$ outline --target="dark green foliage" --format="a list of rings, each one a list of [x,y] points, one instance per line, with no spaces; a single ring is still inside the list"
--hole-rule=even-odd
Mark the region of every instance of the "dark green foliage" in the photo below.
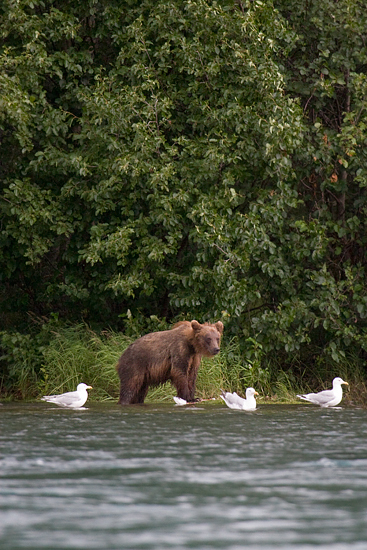
[[[210,0],[40,1],[4,1],[0,10],[0,212],[0,328],[28,332],[29,313],[48,316],[54,311],[67,319],[99,326],[149,331],[165,328],[165,319],[225,320],[227,339],[236,336],[245,355],[250,337],[261,348],[263,361],[276,352],[285,368],[294,368],[295,363],[318,368],[317,359],[339,361],[350,352],[363,363],[366,349],[366,180],[367,16],[363,1],[329,0],[323,4],[301,0],[258,1]]]
[[[292,159],[297,178],[299,196],[303,199],[305,218],[320,228],[324,248],[319,266],[313,260],[307,267],[311,277],[308,287],[312,292],[312,299],[306,303],[306,309],[302,315],[312,323],[315,343],[322,349],[326,345],[334,359],[340,358],[351,344],[357,350],[366,350],[366,332],[367,298],[365,285],[366,261],[366,210],[367,158],[366,154],[367,92],[366,72],[367,68],[367,15],[364,2],[345,0],[339,2],[331,0],[322,3],[287,0],[274,3],[298,35],[292,49],[285,58],[287,90],[301,101],[306,128],[303,146]],[[303,229],[309,232],[310,224]]]

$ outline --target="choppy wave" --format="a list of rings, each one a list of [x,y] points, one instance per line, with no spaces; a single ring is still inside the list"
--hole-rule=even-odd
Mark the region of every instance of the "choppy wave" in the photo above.
[[[45,405],[21,405],[2,406],[0,421],[0,540],[2,550],[35,549],[120,549],[180,549],[265,550],[274,548],[286,550],[361,550],[366,548],[367,492],[366,411],[351,409],[324,412],[306,406],[286,407],[262,406],[256,414],[242,414],[218,405],[176,410],[173,406],[119,408],[115,406],[91,406],[85,411],[64,411]]]

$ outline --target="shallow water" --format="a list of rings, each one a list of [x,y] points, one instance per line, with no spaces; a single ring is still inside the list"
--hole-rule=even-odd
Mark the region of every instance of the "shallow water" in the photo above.
[[[196,406],[154,405],[124,407],[90,404],[86,410],[77,411],[61,409],[46,403],[31,404],[4,404],[0,409],[0,549],[5,550],[31,549],[140,550],[187,549],[257,550],[275,549],[300,550],[313,548],[332,550],[366,550],[367,543],[367,411],[348,408],[325,410],[304,404],[293,406],[260,405],[256,412],[246,413],[230,410],[221,404],[205,403]]]

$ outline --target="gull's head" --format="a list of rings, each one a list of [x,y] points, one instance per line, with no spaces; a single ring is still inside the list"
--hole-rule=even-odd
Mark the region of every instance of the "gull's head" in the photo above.
[[[87,385],[84,383],[80,383],[77,387],[77,391],[83,391],[89,389],[93,389],[92,386]]]
[[[257,395],[259,395],[257,391],[255,391],[255,389],[251,387],[250,387],[246,389],[246,398],[251,397]]]
[[[333,388],[337,386],[341,386],[342,384],[347,385],[349,385],[348,382],[344,381],[343,380],[342,378],[338,377],[337,377],[333,379]]]

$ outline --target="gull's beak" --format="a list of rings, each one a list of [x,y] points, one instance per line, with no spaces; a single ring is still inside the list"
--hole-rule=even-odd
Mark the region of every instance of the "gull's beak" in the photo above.
[[[255,395],[259,395],[259,394],[256,390],[254,394]]]
[[[93,387],[91,386],[87,386],[87,389],[93,389]]]
[[[343,381],[342,383],[349,386],[348,382]]]

